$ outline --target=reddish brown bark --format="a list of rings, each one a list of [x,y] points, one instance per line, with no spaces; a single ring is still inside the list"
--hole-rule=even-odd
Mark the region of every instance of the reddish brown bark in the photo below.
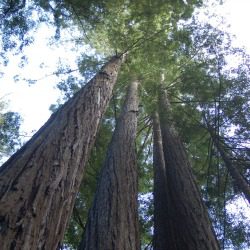
[[[137,82],[133,82],[130,86],[126,100],[108,149],[105,161],[99,181],[97,190],[92,208],[90,210],[86,227],[83,239],[79,248],[81,250],[139,250],[139,231],[137,209],[137,175],[135,149],[135,142],[137,122],[138,101],[137,100]]]
[[[162,91],[160,98],[160,122],[162,134],[164,156],[166,168],[168,200],[167,209],[166,209],[168,224],[170,225],[166,233],[167,241],[166,249],[177,250],[205,250],[220,249],[210,222],[206,208],[203,202],[197,185],[195,181],[185,149],[177,133],[174,128],[169,115],[171,113],[169,104],[167,99],[167,95]]]
[[[158,250],[167,249],[168,244],[166,234],[170,231],[167,229],[171,226],[168,223],[169,221],[167,217],[168,215],[167,211],[168,207],[167,186],[166,172],[162,141],[162,137],[159,120],[159,116],[157,112],[153,115],[153,157],[154,179],[154,190],[153,194],[154,198],[154,227],[153,242],[153,246],[154,250]]]
[[[100,121],[110,99],[112,92],[122,60],[121,58],[115,57],[110,60],[94,78],[48,120],[48,121],[32,138],[29,142],[6,162],[0,169],[0,243],[1,249],[47,249],[52,250],[58,248],[62,239],[68,219],[71,213],[75,197],[79,187],[84,171],[85,164],[91,148],[93,144]]]

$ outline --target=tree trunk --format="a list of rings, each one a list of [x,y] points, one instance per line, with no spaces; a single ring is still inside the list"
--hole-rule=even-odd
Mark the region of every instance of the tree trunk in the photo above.
[[[170,225],[168,223],[169,221],[167,217],[168,215],[167,211],[168,207],[167,186],[166,172],[164,156],[163,154],[162,137],[159,120],[159,116],[156,111],[153,117],[153,157],[154,179],[154,190],[153,194],[154,198],[154,223],[153,246],[153,250],[159,250],[168,249],[168,244],[166,235],[169,231],[168,229]]]
[[[99,123],[111,97],[113,88],[123,58],[115,57],[110,60],[94,78],[48,120],[46,124],[33,136],[31,140],[14,155],[0,168],[0,241],[1,249],[45,249],[52,250],[60,247],[60,242],[62,241],[64,233],[84,171],[85,164],[96,135]]]
[[[135,80],[130,86],[124,106],[109,146],[99,181],[93,205],[90,210],[85,232],[79,250],[139,250],[139,231],[137,209],[137,175],[135,149],[135,142],[137,123],[138,102],[137,99],[137,87],[138,83]]]
[[[167,97],[167,96],[163,90],[160,95],[160,122],[163,140],[163,148],[166,168],[167,184],[168,189],[167,190],[169,199],[168,204],[167,214],[168,224],[171,225],[166,233],[167,241],[167,245],[165,249],[177,250],[205,250],[220,249],[210,222],[206,208],[201,198],[199,190],[192,173],[190,164],[184,147],[175,130],[171,121],[167,115],[171,112]]]
[[[210,126],[208,129],[208,130],[213,141],[213,142],[217,149],[221,157],[225,164],[226,168],[227,168],[229,173],[235,182],[235,183],[239,189],[244,195],[250,205],[250,187],[247,181],[241,174],[237,168],[237,167],[234,166],[232,160],[231,162],[230,157],[224,149],[222,145],[221,146],[220,138],[215,135]]]

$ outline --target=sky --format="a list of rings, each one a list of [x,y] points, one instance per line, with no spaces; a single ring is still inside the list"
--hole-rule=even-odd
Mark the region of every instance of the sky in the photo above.
[[[3,69],[4,73],[4,77],[0,79],[0,99],[8,102],[7,110],[19,112],[23,119],[22,127],[21,128],[23,133],[30,135],[40,128],[44,124],[51,114],[49,110],[50,105],[57,102],[56,101],[59,97],[60,93],[56,86],[58,79],[51,74],[56,70],[59,56],[66,59],[69,64],[74,65],[73,52],[66,45],[58,47],[56,46],[48,47],[49,37],[54,35],[54,30],[48,29],[48,27],[43,24],[36,34],[35,43],[31,46],[25,48],[24,53],[28,58],[28,63],[23,68],[17,67],[20,62],[20,57],[11,57],[8,66]],[[27,82],[22,80],[22,78],[38,80],[35,84],[27,84]],[[14,81],[15,75],[20,75],[19,81]]]
[[[228,0],[225,5],[219,7],[218,9],[218,13],[222,13],[223,15],[231,26],[231,28],[230,29],[232,33],[236,35],[235,44],[245,46],[248,52],[250,53],[250,35],[249,31],[250,15],[249,11],[250,9],[250,1],[248,0]]]
[[[250,1],[248,0],[223,0],[226,2],[222,5],[216,5],[216,7],[210,9],[209,11],[210,13],[214,13],[224,17],[225,21],[230,27],[226,29],[231,33],[235,35],[235,39],[233,41],[233,45],[238,46],[244,46],[248,52],[249,54],[250,52],[250,35],[248,31],[250,20],[249,9],[250,11]],[[219,2],[219,0],[215,0],[215,2]]]

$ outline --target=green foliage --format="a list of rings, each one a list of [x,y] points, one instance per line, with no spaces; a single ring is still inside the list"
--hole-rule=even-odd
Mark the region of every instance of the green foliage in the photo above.
[[[18,146],[20,146],[20,139],[19,130],[20,126],[21,118],[19,114],[14,112],[5,112],[7,113],[0,112],[0,160],[4,157],[12,155],[10,154],[14,152],[15,152]]]
[[[84,77],[86,82],[90,80],[100,69],[101,67],[104,63],[103,61],[93,56],[83,55],[79,58],[78,59],[78,65],[79,71],[83,77]]]

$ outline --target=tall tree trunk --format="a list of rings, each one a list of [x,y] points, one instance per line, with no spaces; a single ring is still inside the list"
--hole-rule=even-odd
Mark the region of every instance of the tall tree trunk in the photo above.
[[[169,228],[170,227],[168,217],[167,219],[168,214],[166,210],[168,209],[167,185],[166,172],[162,141],[162,137],[159,120],[159,115],[156,111],[153,117],[153,157],[154,179],[154,190],[153,194],[154,198],[154,227],[153,242],[153,246],[154,250],[159,250],[168,249],[168,243],[166,235],[170,231]]]
[[[160,99],[160,122],[163,140],[163,148],[166,168],[168,199],[167,218],[171,227],[167,228],[170,232],[166,233],[167,240],[168,244],[165,249],[177,250],[202,250],[219,249],[219,246],[209,219],[207,211],[200,194],[199,190],[192,173],[190,164],[184,147],[172,124],[171,119],[169,119],[170,109],[170,105],[165,92],[161,90]]]
[[[215,135],[211,127],[209,127],[207,128],[213,141],[213,142],[217,149],[221,157],[225,164],[226,168],[227,168],[229,173],[235,182],[235,183],[239,189],[244,195],[250,205],[250,187],[248,182],[247,181],[241,174],[237,168],[233,163],[230,158],[230,157],[226,151],[224,149],[222,145],[219,137]]]
[[[119,119],[109,146],[99,181],[93,205],[90,210],[84,236],[79,248],[81,250],[139,250],[139,233],[137,209],[137,175],[135,149],[135,140],[137,124],[137,113],[138,109],[137,92],[137,87],[138,83],[134,81],[129,88],[122,112]]]
[[[48,120],[46,124],[33,136],[31,140],[14,155],[0,168],[0,243],[1,249],[47,249],[52,250],[58,248],[63,237],[66,225],[72,210],[74,201],[83,175],[86,161],[95,138],[99,123],[111,97],[113,87],[116,81],[119,69],[123,58],[115,57],[108,62],[94,78]]]

